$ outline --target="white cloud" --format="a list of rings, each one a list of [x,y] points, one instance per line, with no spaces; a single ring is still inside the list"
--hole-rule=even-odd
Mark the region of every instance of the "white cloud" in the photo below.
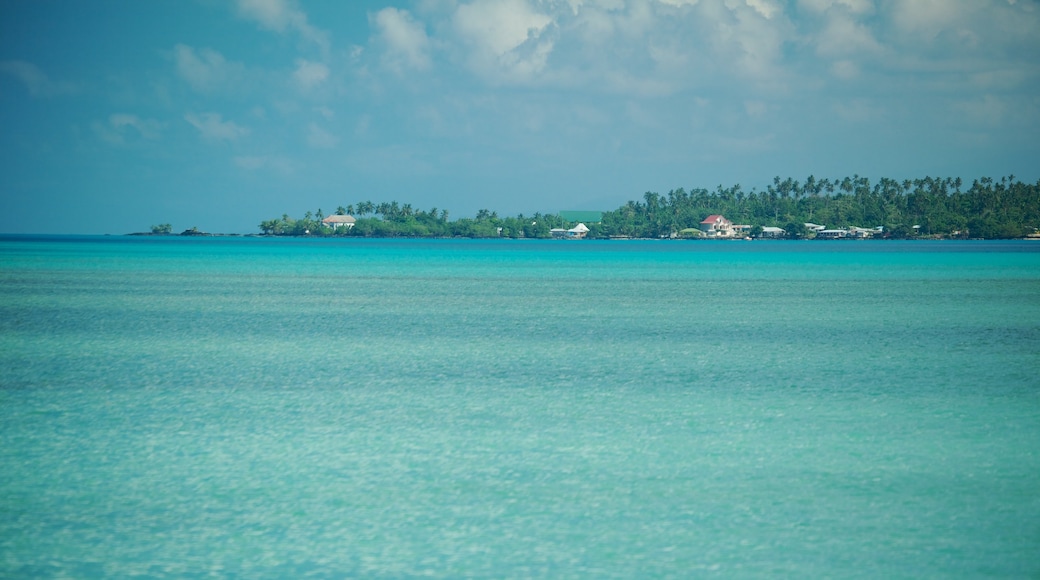
[[[581,6],[572,16],[572,23],[567,28],[567,33],[575,36],[584,48],[593,50],[606,44],[612,38],[616,31],[616,16],[608,11],[598,8]]]
[[[430,42],[422,23],[415,20],[408,11],[387,7],[369,18],[378,30],[380,37],[386,48],[386,60],[388,65],[399,71],[406,67],[416,69],[427,69],[430,65],[430,58],[429,54]]]
[[[31,63],[19,60],[0,61],[0,71],[11,75],[19,79],[25,86],[31,96],[38,97],[53,97],[77,92],[78,88],[74,83],[56,81],[52,79],[37,66]]]
[[[861,71],[859,66],[854,62],[850,60],[837,60],[830,67],[830,71],[832,75],[840,79],[847,80],[851,80],[859,77]]]
[[[238,11],[243,15],[257,21],[262,25],[270,29],[281,32],[285,30],[291,23],[300,19],[306,20],[306,16],[291,8],[284,0],[238,0]]]
[[[971,3],[946,0],[894,0],[891,4],[891,12],[892,19],[896,25],[903,29],[928,35],[933,35],[939,30],[956,23],[969,8]]]
[[[219,52],[206,48],[198,50],[186,45],[179,44],[174,47],[174,59],[179,76],[198,92],[209,93],[241,83],[245,67],[239,63],[228,62]]]
[[[117,113],[109,116],[107,123],[97,122],[92,123],[91,128],[100,139],[110,143],[120,145],[124,143],[135,134],[141,138],[149,140],[159,139],[163,123],[153,119],[142,119],[136,115],[124,113]]]
[[[1040,14],[1032,3],[980,2],[960,2],[933,0],[891,0],[885,14],[893,25],[893,41],[905,49],[920,50],[922,46],[932,46],[946,51],[972,54],[981,52],[996,55],[1002,53],[1015,58],[1025,54],[1024,50],[1036,51],[1040,46],[1036,32],[1040,27]]]
[[[839,7],[845,9],[854,14],[865,14],[873,12],[874,6],[873,0],[799,0],[798,5],[801,8],[805,8],[815,12],[825,12],[833,8]]]
[[[480,73],[499,76],[504,80],[526,80],[543,70],[554,45],[554,41],[543,34],[554,21],[550,16],[536,11],[524,0],[478,0],[470,4],[459,5],[454,14],[453,21],[455,30],[472,50],[470,63]]]
[[[297,67],[292,76],[296,82],[298,87],[306,91],[310,90],[324,83],[329,77],[329,68],[324,64],[303,59],[297,59],[296,62]]]
[[[889,0],[878,6],[877,13],[867,18],[853,16],[847,12],[830,10],[826,28],[816,33],[819,55],[836,60],[832,67],[871,71],[875,75],[901,74],[900,84],[917,83],[922,90],[962,90],[970,88],[984,92],[1003,85],[1005,89],[1040,80],[1040,69],[1036,68],[1036,55],[1040,53],[1040,12],[1030,9],[1036,5],[993,0],[986,2],[963,2],[928,0]]]
[[[316,123],[309,123],[308,130],[307,141],[309,146],[318,149],[330,149],[335,147],[339,142],[339,138],[318,126]]]
[[[242,127],[231,121],[223,121],[221,115],[216,113],[203,113],[199,114],[189,113],[183,117],[186,121],[198,129],[203,137],[208,140],[225,140],[230,141],[235,140],[249,133],[248,128]]]
[[[962,58],[967,55],[980,55],[1005,56],[1016,60],[1032,52],[1033,56],[1040,47],[1040,35],[1035,34],[1040,27],[1040,13],[1035,8],[1035,3],[983,2],[959,2],[939,0],[891,0],[883,14],[892,25],[892,42],[905,51],[921,53],[933,48],[945,52],[945,58]]]
[[[775,0],[745,0],[746,4],[763,17],[767,19],[771,19],[779,13],[782,13],[782,6],[778,4]]]
[[[525,43],[531,38],[537,36],[553,20],[549,16],[536,12],[523,0],[479,0],[470,4],[460,5],[456,11],[454,21],[458,30],[481,48],[487,50],[496,56],[501,56]]]
[[[1036,84],[1039,75],[1032,55],[1040,54],[1040,14],[1034,2],[995,0],[964,2],[929,0],[432,0],[416,4],[412,12],[391,8],[370,15],[372,52],[385,68],[401,71],[429,67],[434,49],[445,67],[459,66],[492,85],[526,84],[571,91],[576,98],[605,93],[640,99],[678,95],[722,97],[765,103],[767,115],[779,99],[825,92],[836,78],[847,84],[871,82],[872,94],[887,91],[897,94],[899,85],[914,84],[916,91],[944,90],[956,84],[989,93]],[[361,70],[377,62],[357,54]]]
[[[752,5],[733,0],[725,0],[724,8],[706,3],[701,14],[714,20],[714,27],[708,30],[716,57],[725,66],[732,66],[748,80],[755,82],[770,82],[784,77],[782,47],[796,38],[796,29],[788,18],[776,7],[765,3]]]
[[[883,52],[881,45],[874,37],[872,31],[865,25],[856,21],[849,15],[837,12],[829,14],[825,27],[814,36],[818,54],[827,58],[844,57],[854,57],[861,58]]]
[[[311,25],[306,14],[296,6],[295,2],[288,0],[238,0],[237,4],[240,15],[257,22],[264,28],[281,33],[288,31],[294,31],[307,41],[317,45],[326,53],[329,49],[329,42],[327,33]]]
[[[111,115],[109,119],[109,124],[115,129],[121,131],[127,128],[132,128],[145,139],[157,139],[162,125],[159,121],[152,119],[142,119],[135,115],[119,113]]]
[[[390,9],[380,14],[386,21],[371,17],[375,40],[385,40],[381,34],[392,23],[400,26],[397,59],[384,65],[422,64],[429,51],[420,52],[417,46],[443,48],[447,63],[464,64],[472,72],[494,84],[533,84],[571,88],[588,87],[602,91],[644,95],[666,95],[698,85],[726,82],[730,85],[735,76],[775,84],[785,73],[784,46],[803,41],[779,0],[541,0],[477,0],[462,2],[427,3],[421,12],[430,24],[415,23],[407,13]],[[437,35],[426,38],[424,30],[432,30]],[[414,61],[405,60],[406,55],[416,56]]]

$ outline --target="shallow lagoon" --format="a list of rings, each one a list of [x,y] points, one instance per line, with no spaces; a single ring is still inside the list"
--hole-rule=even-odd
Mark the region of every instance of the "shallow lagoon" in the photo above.
[[[1027,242],[597,242],[5,237],[0,240],[0,576],[196,575],[439,576],[1030,576],[1040,573],[1040,380],[1040,246]]]

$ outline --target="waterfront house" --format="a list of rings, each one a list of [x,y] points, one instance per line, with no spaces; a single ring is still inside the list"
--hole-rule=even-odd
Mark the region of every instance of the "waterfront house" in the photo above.
[[[327,217],[322,220],[323,225],[337,229],[342,226],[348,229],[354,227],[356,221],[353,216],[336,214]]]
[[[849,230],[849,237],[860,239],[867,239],[879,234],[882,234],[884,230],[883,226],[879,226],[872,228],[863,228],[852,226]]]
[[[729,220],[718,214],[711,214],[699,224],[701,230],[709,237],[733,237],[734,233],[733,227],[733,223]]]
[[[583,223],[578,223],[575,227],[570,229],[556,228],[552,229],[550,232],[553,238],[568,239],[584,239],[587,235],[590,229]]]
[[[844,229],[825,229],[817,231],[816,238],[819,239],[845,239],[848,235],[848,231]]]
[[[761,238],[781,238],[785,237],[787,232],[783,228],[768,226],[764,226],[760,235]]]

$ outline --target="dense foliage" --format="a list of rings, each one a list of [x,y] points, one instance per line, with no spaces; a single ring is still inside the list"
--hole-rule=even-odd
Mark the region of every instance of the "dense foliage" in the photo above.
[[[485,238],[489,237],[534,238],[548,238],[552,228],[563,227],[568,224],[558,215],[537,213],[529,217],[522,216],[500,218],[495,211],[480,210],[475,218],[463,218],[449,222],[448,211],[435,208],[427,211],[414,209],[410,204],[400,205],[396,202],[375,204],[367,201],[337,209],[336,215],[353,215],[357,221],[352,228],[341,227],[337,229],[323,225],[324,214],[320,209],[315,213],[307,212],[303,218],[297,219],[284,215],[279,219],[266,220],[259,225],[264,234],[283,235],[325,235],[375,237],[462,237]]]
[[[900,181],[884,178],[874,184],[859,175],[841,180],[776,178],[765,190],[745,192],[739,184],[726,188],[685,190],[681,188],[663,195],[647,191],[641,201],[630,201],[616,210],[604,212],[602,222],[590,225],[589,237],[672,237],[697,226],[708,214],[721,214],[735,223],[754,226],[756,232],[764,225],[784,228],[792,238],[809,235],[804,223],[816,223],[832,228],[883,226],[885,237],[900,238],[915,236],[990,238],[1015,238],[1035,233],[1040,226],[1040,183],[1025,184],[1011,176],[998,181],[988,178],[976,180],[967,189],[959,178],[930,178]],[[550,229],[573,226],[553,213],[501,218],[494,212],[482,209],[476,217],[449,221],[447,211],[413,209],[410,204],[386,203],[375,204],[367,201],[338,209],[336,213],[356,216],[356,226],[336,230],[322,225],[323,213],[307,213],[301,220],[284,216],[262,222],[259,228],[267,235],[336,235],[376,237],[550,237]]]
[[[975,181],[965,190],[961,180],[928,178],[902,181],[883,179],[872,185],[868,179],[857,176],[840,180],[818,180],[811,176],[804,181],[777,178],[763,191],[744,192],[740,185],[714,190],[674,190],[663,196],[648,191],[641,202],[632,202],[604,216],[602,229],[611,234],[656,237],[696,226],[702,218],[711,213],[722,214],[735,223],[783,228],[793,235],[805,234],[804,223],[811,222],[833,228],[882,226],[889,237],[907,237],[912,235],[993,238],[1020,237],[1034,232],[1040,225],[1040,184],[1025,184],[1009,177],[997,182],[988,178]]]

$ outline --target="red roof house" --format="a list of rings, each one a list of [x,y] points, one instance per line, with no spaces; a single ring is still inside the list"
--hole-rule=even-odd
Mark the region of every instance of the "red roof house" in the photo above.
[[[731,221],[718,214],[712,214],[699,223],[701,230],[709,237],[731,237],[734,235],[733,224]]]

